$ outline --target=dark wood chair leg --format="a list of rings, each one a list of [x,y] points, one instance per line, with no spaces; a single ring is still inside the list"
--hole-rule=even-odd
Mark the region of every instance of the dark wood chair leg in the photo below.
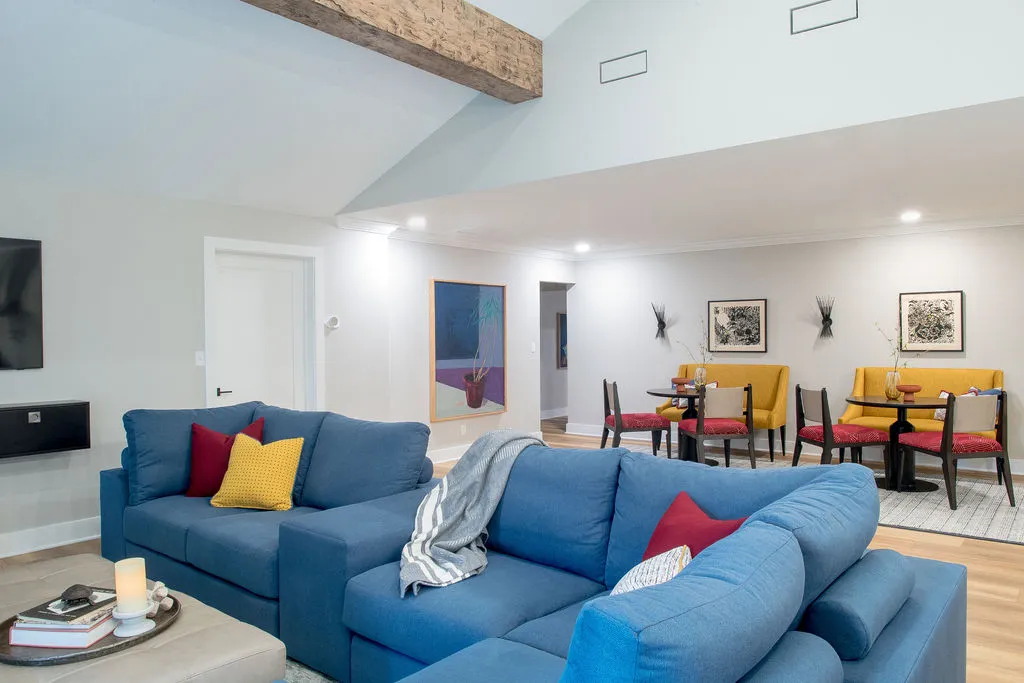
[[[1011,507],[1015,507],[1015,500],[1014,489],[1009,459],[1006,455],[997,459],[997,468],[1002,476],[1003,482],[1007,491],[1008,497]]]
[[[769,429],[768,432],[769,454],[771,462],[774,462],[775,442],[775,434],[773,429]]]
[[[905,452],[903,447],[897,447],[897,451],[888,471],[892,473],[896,482],[894,490],[899,491],[899,484],[902,480],[904,465],[904,458]],[[891,487],[891,483],[887,481],[886,483]]]
[[[833,456],[833,449],[823,444],[822,449],[821,459],[820,461],[822,465],[828,465],[832,464]]]
[[[604,428],[603,430],[601,444],[601,449],[605,449],[607,444],[609,433],[609,428]]]
[[[671,426],[665,430],[666,448],[666,457],[671,460],[672,446],[672,431]]]
[[[859,464],[862,464],[862,453],[863,451],[861,447],[855,447],[851,449],[851,462]]]
[[[756,469],[756,459],[754,447],[754,440],[752,436],[747,439],[747,445],[748,455],[751,467],[751,469]]]
[[[697,462],[704,464],[706,462],[705,457],[705,448],[703,438],[698,437],[694,439],[696,443],[695,443]]]
[[[781,451],[784,458],[786,454],[786,425],[784,424],[779,427],[780,435],[781,447]]]
[[[839,460],[840,464],[843,464],[845,457],[845,448],[839,448]]]
[[[660,448],[661,442],[661,430],[652,430],[652,436],[653,454],[656,458]]]
[[[1002,485],[1004,480],[1001,464],[1002,458],[996,458],[997,482],[998,485]]]
[[[731,445],[730,440],[726,439],[724,442],[724,453],[725,465],[727,468],[730,467]]]
[[[957,509],[956,480],[956,474],[950,458],[946,457],[942,457],[942,469],[947,491],[947,495],[950,507],[953,511]]]
[[[612,445],[613,448],[619,448],[621,441],[621,436],[622,432],[616,430],[614,433]]]
[[[799,461],[802,450],[802,443],[798,437],[794,447],[793,458],[792,466],[798,466]]]

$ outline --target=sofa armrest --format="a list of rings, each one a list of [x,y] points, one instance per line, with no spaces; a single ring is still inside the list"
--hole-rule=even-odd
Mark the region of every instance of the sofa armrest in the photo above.
[[[788,391],[789,381],[789,366],[782,366],[780,372],[774,404],[771,410],[770,424],[775,428],[787,424]]]
[[[351,634],[342,621],[345,592],[348,580],[370,569],[399,560],[402,548],[412,535],[416,510],[429,489],[419,488],[414,490],[357,504],[326,510],[283,523],[280,528],[279,555],[280,634],[288,649],[289,655],[345,683],[350,678],[350,648]]]
[[[103,557],[113,562],[119,561],[127,556],[123,529],[123,517],[128,499],[128,479],[126,470],[119,468],[100,471],[100,482],[101,552]]]
[[[857,418],[863,417],[864,407],[850,404],[847,404],[846,410],[839,419],[839,424],[846,424]],[[855,372],[855,377],[853,387],[849,395],[863,395],[865,384],[865,373],[864,368],[857,368]]]

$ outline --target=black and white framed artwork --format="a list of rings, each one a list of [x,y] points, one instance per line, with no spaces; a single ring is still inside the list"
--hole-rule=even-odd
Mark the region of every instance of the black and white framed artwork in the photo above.
[[[965,350],[964,337],[964,291],[945,291],[943,292],[927,292],[901,293],[899,299],[900,338],[902,351],[946,351],[961,352]]]
[[[708,346],[710,352],[738,352],[763,353],[767,351],[766,319],[767,299],[754,299],[752,300],[717,301],[708,301]]]

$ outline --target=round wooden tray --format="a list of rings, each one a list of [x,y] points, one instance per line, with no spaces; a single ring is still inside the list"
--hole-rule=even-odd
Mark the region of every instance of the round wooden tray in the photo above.
[[[11,646],[9,642],[9,630],[16,618],[12,617],[0,623],[0,663],[18,666],[48,666],[74,663],[92,659],[124,650],[152,638],[167,629],[178,617],[181,611],[181,602],[172,596],[173,603],[170,610],[161,611],[152,619],[156,624],[155,628],[141,635],[125,638],[116,637],[111,633],[90,647],[83,649],[70,649]]]

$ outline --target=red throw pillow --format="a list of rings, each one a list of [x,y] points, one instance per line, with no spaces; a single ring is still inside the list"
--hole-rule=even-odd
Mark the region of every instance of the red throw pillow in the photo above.
[[[212,497],[219,490],[228,467],[230,455],[236,436],[223,434],[193,422],[191,445],[191,465],[189,487],[185,495],[189,497]],[[262,443],[264,424],[264,418],[260,418],[244,429],[242,433]]]
[[[709,517],[690,497],[687,493],[681,492],[675,499],[660,519],[643,556],[645,560],[682,545],[688,546],[693,557],[715,542],[729,535],[738,529],[746,519],[726,520],[717,520]]]

